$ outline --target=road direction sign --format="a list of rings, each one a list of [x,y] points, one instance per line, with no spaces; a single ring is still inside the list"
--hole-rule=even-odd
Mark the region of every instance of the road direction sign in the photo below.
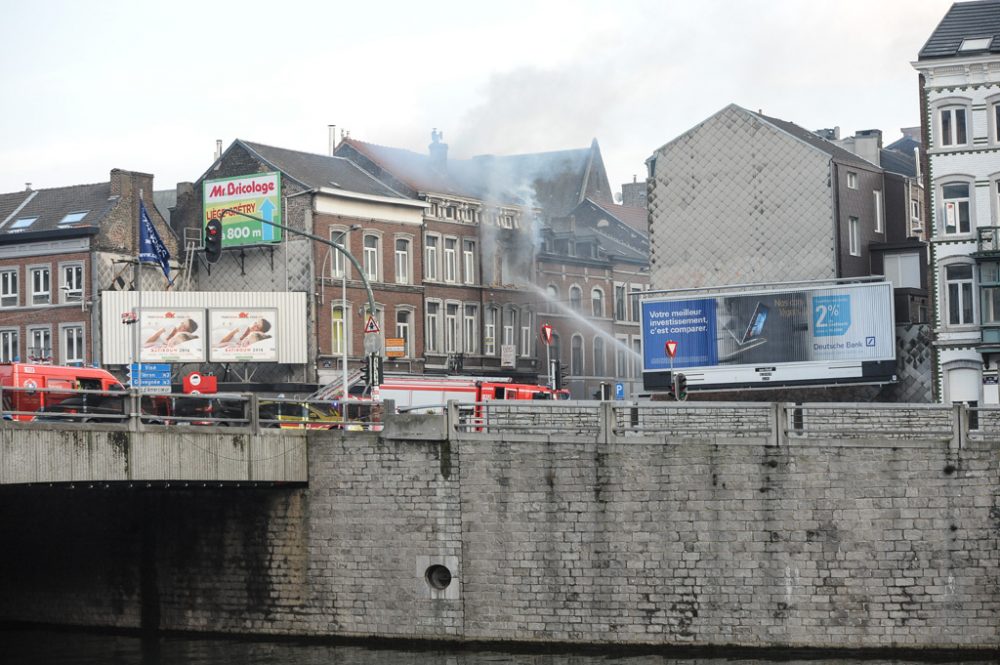
[[[380,329],[376,320],[374,316],[369,314],[364,330],[366,334],[379,333]]]

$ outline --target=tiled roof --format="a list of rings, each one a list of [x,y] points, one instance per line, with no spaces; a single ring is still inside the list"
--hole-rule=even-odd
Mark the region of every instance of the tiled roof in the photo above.
[[[395,198],[404,198],[398,193],[377,180],[349,160],[339,157],[290,150],[237,139],[236,143],[240,144],[283,173],[310,188],[335,188],[362,194]]]
[[[918,60],[953,57],[959,55],[976,55],[984,53],[1000,53],[1000,0],[983,0],[975,2],[960,2],[954,3],[920,51]],[[958,51],[964,39],[993,38],[987,48],[976,51]]]
[[[877,169],[877,166],[849,151],[819,136],[815,133],[791,122],[768,116],[747,111],[769,123],[786,133],[791,135],[828,154],[839,162],[864,168]]]
[[[15,234],[33,233],[60,230],[71,231],[75,229],[97,229],[101,222],[117,201],[117,197],[111,198],[111,182],[46,189],[29,190],[0,194],[0,234],[8,237]],[[76,221],[60,224],[68,214],[87,212],[84,216]],[[14,228],[19,220],[26,220],[36,218],[30,225]]]
[[[361,141],[349,138],[343,142],[417,192],[457,195],[493,203],[538,206],[555,215],[565,214],[582,201],[594,171],[594,160],[601,157],[595,141],[589,148],[506,156],[482,155],[467,159],[447,159],[445,169],[437,168],[430,155]]]
[[[916,167],[914,155],[899,151],[884,149],[880,151],[880,159],[882,170],[910,177],[916,177]]]

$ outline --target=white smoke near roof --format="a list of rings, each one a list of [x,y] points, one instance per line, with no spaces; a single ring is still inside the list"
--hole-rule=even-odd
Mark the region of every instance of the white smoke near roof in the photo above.
[[[461,151],[467,154],[494,151],[501,147],[505,154],[536,152],[543,146],[559,147],[588,145],[592,137],[600,135],[612,118],[609,112],[613,106],[603,101],[623,92],[618,86],[627,81],[626,77],[614,77],[591,66],[577,68],[572,66],[561,70],[547,70],[525,67],[491,76],[483,93],[483,101],[466,111],[453,135],[461,137]]]

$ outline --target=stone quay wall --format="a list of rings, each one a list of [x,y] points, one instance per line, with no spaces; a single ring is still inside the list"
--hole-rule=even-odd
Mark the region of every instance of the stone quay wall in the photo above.
[[[999,648],[1000,635],[1000,437],[956,435],[920,423],[922,411],[882,432],[838,411],[809,437],[809,407],[759,419],[700,404],[701,433],[689,430],[678,410],[659,416],[606,410],[595,419],[565,411],[562,418],[542,417],[538,427],[522,411],[506,430],[478,413],[465,420],[415,415],[389,422],[382,433],[309,432],[309,486],[215,487],[211,483],[18,486],[0,489],[0,570],[5,571],[0,620],[269,635],[600,644],[848,648]],[[732,437],[708,433],[714,413],[721,422],[740,422]]]

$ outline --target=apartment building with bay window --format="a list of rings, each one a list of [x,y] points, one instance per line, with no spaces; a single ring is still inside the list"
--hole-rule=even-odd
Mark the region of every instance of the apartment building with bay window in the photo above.
[[[153,203],[153,175],[113,169],[108,182],[43,189],[32,189],[0,194],[0,362],[15,361],[69,365],[100,364],[100,292],[134,288],[140,196],[145,199],[148,214],[171,253],[176,256],[178,243]],[[162,289],[166,283],[158,269],[144,271],[143,282],[146,289]]]
[[[913,65],[920,75],[923,140],[927,148],[926,187],[930,200],[931,276],[935,321],[935,394],[938,401],[996,405],[1000,402],[998,379],[1000,367],[1000,36],[1000,0],[954,3],[929,38]]]

